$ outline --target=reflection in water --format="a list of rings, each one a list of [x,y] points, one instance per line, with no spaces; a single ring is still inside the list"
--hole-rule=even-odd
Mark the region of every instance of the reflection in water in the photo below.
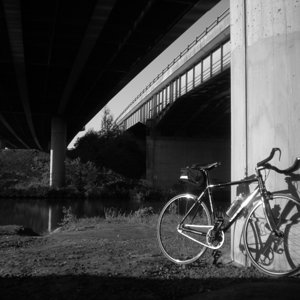
[[[52,230],[52,208],[50,204],[49,208],[48,219],[48,232],[51,232]]]
[[[21,225],[32,229],[36,232],[41,233],[51,232],[57,228],[63,217],[63,207],[67,208],[71,207],[72,213],[79,218],[84,217],[104,217],[104,208],[114,207],[124,213],[137,210],[141,207],[150,206],[154,207],[154,209],[160,209],[163,203],[139,203],[135,201],[121,200],[90,200],[86,199],[64,200],[49,200],[41,199],[43,200],[13,199],[0,199],[0,225]]]

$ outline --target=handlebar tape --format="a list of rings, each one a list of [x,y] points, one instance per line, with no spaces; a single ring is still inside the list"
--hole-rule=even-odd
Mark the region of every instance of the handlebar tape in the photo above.
[[[299,157],[294,161],[293,165],[286,169],[280,169],[276,167],[269,164],[268,163],[263,166],[266,169],[270,169],[276,171],[277,173],[284,174],[290,174],[300,169],[300,157]]]
[[[279,161],[281,156],[281,152],[280,148],[273,148],[271,151],[270,155],[265,159],[257,163],[257,167],[263,166],[272,159],[277,151],[279,152]]]

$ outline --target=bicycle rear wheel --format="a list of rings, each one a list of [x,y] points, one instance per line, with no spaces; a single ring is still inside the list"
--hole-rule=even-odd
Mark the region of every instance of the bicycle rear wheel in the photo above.
[[[189,210],[196,202],[196,196],[189,194],[182,194],[171,199],[164,207],[161,212],[158,220],[157,235],[159,246],[165,256],[170,260],[178,264],[186,264],[191,263],[198,259],[202,255],[203,255],[207,247],[197,243],[187,237],[188,236],[204,243],[206,243],[206,233],[200,235],[184,231],[185,236],[178,231],[178,227],[183,218]],[[209,225],[211,225],[211,220],[209,211],[207,207],[204,203],[197,203],[184,222],[184,224]]]
[[[283,234],[280,237],[272,232],[265,216],[262,202],[257,203],[250,212],[246,220],[244,230],[244,242],[247,253],[254,266],[264,273],[273,276],[282,276],[294,274],[299,271],[300,267],[300,204],[298,200],[290,196],[282,195],[273,195],[273,199],[270,202],[272,212],[277,228]]]

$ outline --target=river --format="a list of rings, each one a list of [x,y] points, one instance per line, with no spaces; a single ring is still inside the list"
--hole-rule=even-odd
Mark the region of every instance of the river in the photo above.
[[[104,217],[104,210],[112,207],[123,213],[128,213],[136,210],[142,207],[147,207],[151,206],[158,210],[162,207],[163,203],[149,203],[125,200],[97,200],[81,199],[59,200],[54,200],[36,199],[32,200],[26,199],[0,199],[0,225],[20,225],[31,228],[34,231],[40,234],[50,232],[59,227],[63,217],[63,207],[67,208],[71,208],[72,213],[78,218],[85,217]]]

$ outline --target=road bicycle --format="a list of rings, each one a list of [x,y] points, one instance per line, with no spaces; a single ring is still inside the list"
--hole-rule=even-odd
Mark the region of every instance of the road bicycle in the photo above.
[[[281,276],[294,274],[300,270],[300,200],[291,195],[269,192],[265,185],[267,171],[271,170],[283,174],[291,174],[300,168],[300,158],[297,158],[292,166],[286,169],[282,170],[268,163],[278,151],[280,159],[281,152],[279,148],[273,148],[269,156],[257,164],[254,175],[247,177],[242,180],[217,184],[210,184],[209,171],[219,166],[218,162],[206,165],[196,165],[182,169],[181,179],[194,181],[200,185],[195,173],[200,174],[199,178],[203,178],[204,186],[199,196],[188,193],[178,195],[169,200],[163,208],[159,216],[157,230],[157,236],[160,248],[165,256],[174,263],[182,265],[192,263],[201,257],[207,249],[217,250],[222,247],[225,237],[225,233],[241,216],[245,217],[242,233],[244,248],[253,265],[259,270],[266,274],[273,276]],[[223,216],[218,215],[214,208],[212,191],[237,184],[237,190],[246,191],[247,195],[240,193],[237,200],[232,204]],[[251,194],[249,186],[253,183],[257,184]]]

